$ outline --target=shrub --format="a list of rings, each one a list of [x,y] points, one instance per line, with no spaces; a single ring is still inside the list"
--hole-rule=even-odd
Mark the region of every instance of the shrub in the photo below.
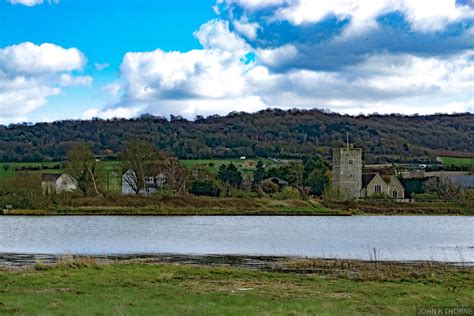
[[[344,191],[334,187],[330,186],[326,186],[323,193],[323,200],[327,202],[342,202],[351,200],[350,198]]]
[[[296,188],[287,186],[289,187],[282,188],[284,189],[280,192],[274,194],[273,196],[275,199],[282,200],[295,199],[299,199],[300,197],[300,193]]]
[[[220,189],[214,181],[210,180],[197,180],[190,183],[188,191],[193,194],[195,195],[202,196],[219,196],[221,191]]]
[[[264,192],[270,194],[278,192],[280,188],[278,184],[274,183],[271,181],[266,181],[261,184],[261,187]]]

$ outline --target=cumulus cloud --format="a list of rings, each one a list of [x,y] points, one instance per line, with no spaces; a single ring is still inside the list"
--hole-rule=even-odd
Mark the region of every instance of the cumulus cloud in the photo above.
[[[286,71],[293,68],[331,71],[348,65],[361,63],[368,56],[385,52],[417,55],[423,57],[456,54],[472,49],[472,35],[474,31],[474,6],[466,1],[444,0],[435,1],[387,0],[374,1],[364,0],[345,0],[323,1],[303,0],[261,1],[257,0],[251,1],[228,0],[218,2],[220,17],[232,21],[233,30],[246,38],[249,45],[259,53],[262,61],[276,71]],[[246,35],[249,31],[240,25],[242,20],[244,26],[252,25],[251,37]],[[271,57],[276,54],[291,51],[281,59]]]
[[[27,42],[16,45],[0,48],[0,117],[4,120],[8,117],[11,122],[27,116],[31,112],[45,104],[48,97],[62,93],[60,87],[88,85],[92,84],[92,77],[75,75],[74,72],[81,71],[86,63],[86,58],[80,51],[74,48],[66,49],[53,44],[36,45],[32,43]]]
[[[229,30],[229,21],[213,20],[202,25],[199,30],[194,33],[195,37],[198,39],[202,46],[206,49],[219,49],[231,52],[244,53],[248,52],[250,48],[244,40],[240,37],[234,33]]]
[[[198,114],[205,115],[217,113],[225,114],[231,111],[254,111],[271,106],[283,108],[299,107],[308,108],[316,107],[329,108],[336,111],[353,114],[372,112],[387,113],[396,112],[409,113],[460,112],[470,110],[470,100],[457,102],[455,106],[445,103],[439,104],[439,99],[451,99],[464,95],[468,95],[474,85],[473,68],[469,55],[457,55],[447,59],[423,58],[410,55],[397,55],[383,54],[371,57],[359,64],[334,72],[295,69],[284,73],[274,73],[268,67],[255,63],[246,63],[236,55],[220,50],[198,50],[182,53],[157,50],[152,52],[127,54],[122,64],[121,73],[123,96],[115,106],[119,108],[126,107],[141,108],[143,112],[148,112],[161,115],[178,114],[191,118]],[[419,103],[413,107],[413,100]]]
[[[286,20],[297,25],[320,22],[329,16],[334,16],[340,19],[344,19],[349,18],[355,28],[373,27],[376,23],[376,18],[389,12],[400,12],[404,14],[414,29],[425,31],[436,31],[441,29],[451,22],[473,17],[473,11],[469,4],[461,1],[451,0],[440,0],[436,1],[424,0],[381,0],[377,1],[365,0],[339,0],[325,1],[301,0],[219,0],[218,5],[224,4],[231,7],[236,5],[248,10],[259,10],[272,8],[275,10],[273,18],[280,20]]]
[[[399,0],[367,1],[344,0],[326,1],[292,0],[261,1],[218,0],[216,6],[220,18],[203,24],[194,34],[203,48],[184,52],[168,52],[158,49],[154,51],[127,53],[122,61],[119,79],[109,87],[115,102],[94,114],[105,117],[130,109],[126,114],[147,112],[159,115],[179,114],[192,119],[196,115],[225,114],[231,111],[254,111],[268,107],[290,108],[295,107],[311,108],[318,107],[351,114],[374,112],[385,113],[427,113],[472,111],[474,78],[472,39],[472,5],[448,0],[435,2]]]
[[[65,49],[54,44],[46,43],[40,45],[36,45],[30,42],[25,42],[20,44],[6,47],[0,50],[0,66],[4,71],[17,74],[30,75],[36,75],[46,73],[53,73],[65,71],[68,72],[75,70],[82,70],[86,62],[86,58],[78,49],[74,48]]]

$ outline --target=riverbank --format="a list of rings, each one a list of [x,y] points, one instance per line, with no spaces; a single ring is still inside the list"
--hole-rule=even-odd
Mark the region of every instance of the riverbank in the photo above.
[[[435,203],[431,202],[404,203],[388,201],[369,201],[329,202],[312,199],[288,199],[254,198],[245,197],[239,198],[216,198],[191,196],[151,197],[113,195],[108,197],[86,197],[70,198],[54,204],[34,209],[6,209],[2,211],[2,215],[114,215],[181,216],[186,215],[195,216],[199,215],[206,216],[246,215],[306,216],[338,216],[361,215],[474,215],[474,208],[462,203],[448,202]]]
[[[162,314],[177,315],[186,314],[251,315],[258,314],[281,315],[296,314],[300,315],[325,313],[336,314],[414,314],[417,307],[450,306],[467,306],[472,303],[474,296],[474,273],[470,267],[449,266],[433,263],[403,264],[332,260],[300,260],[296,262],[289,261],[275,265],[271,271],[260,271],[229,267],[174,264],[165,264],[141,260],[103,263],[91,258],[71,258],[54,265],[37,264],[33,267],[0,271],[0,313],[25,314],[80,314],[137,314],[141,315]]]

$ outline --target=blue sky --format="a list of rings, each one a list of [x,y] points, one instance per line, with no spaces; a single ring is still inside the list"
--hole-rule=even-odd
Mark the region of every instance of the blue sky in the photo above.
[[[173,0],[107,0],[0,0],[0,92],[0,123],[51,121],[60,119],[102,117],[131,117],[146,113],[165,116],[176,114],[191,118],[197,115],[226,114],[232,111],[255,111],[268,107],[293,108],[321,108],[343,113],[431,113],[474,112],[474,5],[472,0],[381,0],[377,2],[366,0],[216,0],[210,1]]]

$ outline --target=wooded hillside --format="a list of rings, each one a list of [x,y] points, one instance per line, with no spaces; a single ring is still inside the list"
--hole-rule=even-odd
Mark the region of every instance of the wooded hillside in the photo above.
[[[474,114],[415,116],[389,115],[351,116],[329,113],[318,110],[288,110],[269,109],[255,113],[232,113],[226,116],[197,117],[195,121],[190,121],[174,116],[169,119],[147,115],[131,120],[122,119],[82,121],[76,120],[61,121],[52,123],[20,124],[0,127],[0,160],[5,161],[36,161],[63,160],[68,147],[76,141],[83,140],[90,143],[95,154],[113,157],[122,150],[126,140],[133,138],[141,138],[150,142],[160,149],[170,149],[180,158],[222,158],[246,156],[253,157],[296,158],[304,154],[317,154],[328,155],[330,146],[340,146],[344,144],[348,132],[352,142],[364,149],[364,158],[367,162],[404,161],[432,161],[437,154],[469,155],[472,149],[472,140],[474,132]]]

